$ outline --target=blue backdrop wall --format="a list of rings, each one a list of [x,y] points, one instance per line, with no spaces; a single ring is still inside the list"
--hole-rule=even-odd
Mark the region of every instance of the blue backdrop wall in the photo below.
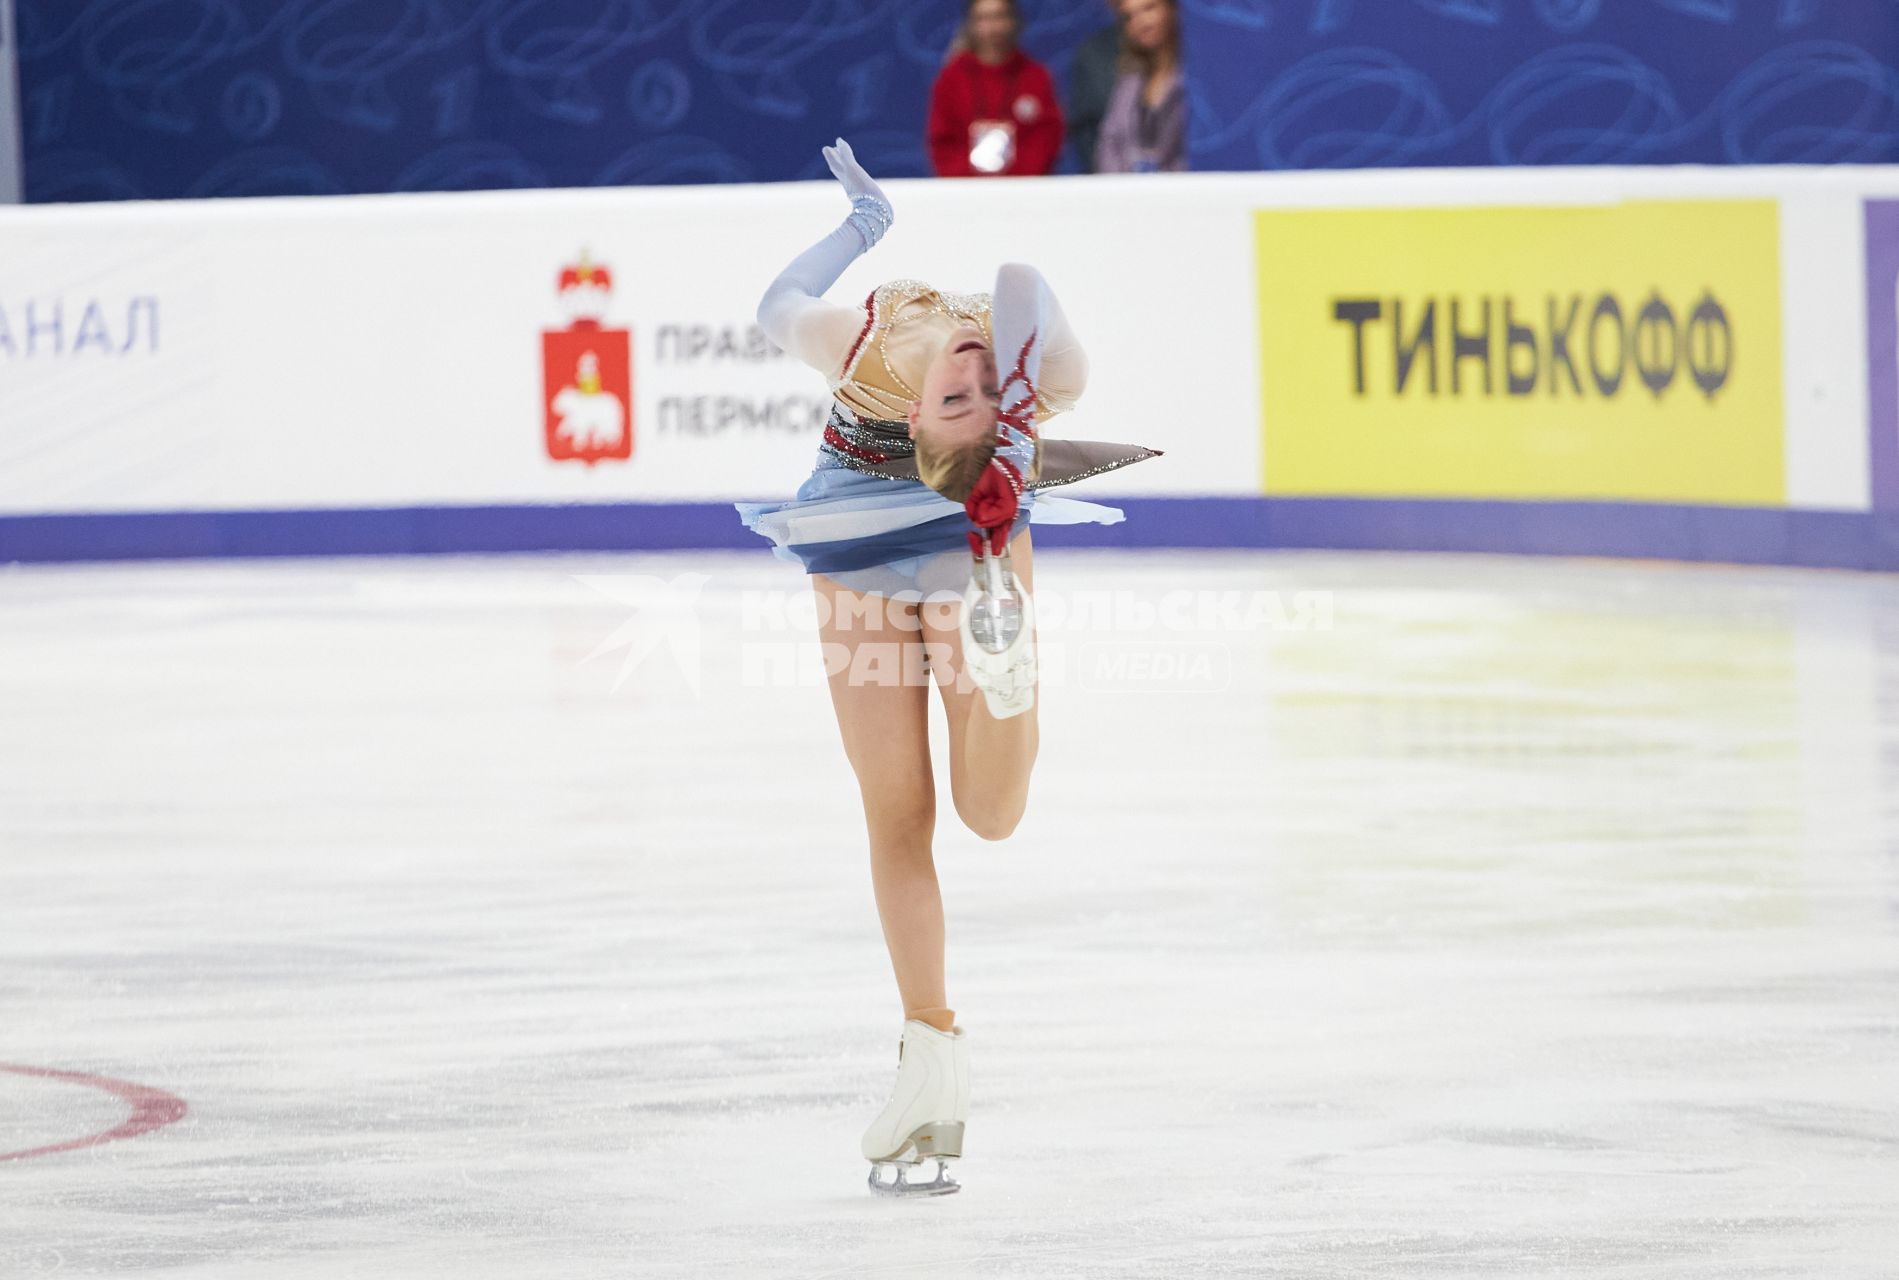
[[[926,173],[922,134],[929,89],[961,14],[961,0],[18,0],[28,198],[35,201],[764,180],[820,176],[819,147],[840,132],[848,134],[873,171],[899,177]],[[1060,71],[1076,43],[1111,20],[1104,0],[1024,0],[1025,46]]]
[[[1899,7],[1890,0],[1183,0],[1194,85],[1193,159],[1196,167],[1229,169],[1444,165],[1862,162],[1899,160]]]
[[[819,176],[818,145],[848,132],[875,171],[898,177],[926,172],[921,133],[929,85],[959,16],[960,0],[17,0],[28,199],[57,200],[761,180]],[[1890,0],[1181,0],[1192,86],[1195,166],[1232,169],[1379,165],[1899,160],[1899,7]],[[1107,21],[1105,0],[1023,0],[1027,48],[1062,72],[1074,46]]]

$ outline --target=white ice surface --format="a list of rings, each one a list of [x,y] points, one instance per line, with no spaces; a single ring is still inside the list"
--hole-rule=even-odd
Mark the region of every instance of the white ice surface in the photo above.
[[[1037,559],[1045,615],[1062,593],[1228,592],[1275,607],[1324,591],[1331,625],[1044,629],[1043,751],[1028,819],[1009,842],[985,845],[942,814],[937,853],[950,921],[950,999],[973,1040],[975,1091],[960,1196],[908,1205],[870,1198],[856,1142],[894,1072],[899,1012],[870,895],[861,818],[822,686],[767,680],[799,631],[774,632],[757,592],[802,593],[802,577],[764,555],[525,558],[0,568],[0,1061],[125,1078],[183,1096],[190,1115],[148,1136],[0,1165],[0,1275],[459,1277],[1899,1276],[1899,580],[1844,574],[1449,557],[1048,552]],[[93,1091],[0,1074],[0,1141],[33,1146],[114,1123],[125,1107]],[[1099,661],[1131,650],[1203,656],[1205,683],[1139,688]],[[635,641],[664,640],[617,687],[621,655],[588,656],[626,622]]]

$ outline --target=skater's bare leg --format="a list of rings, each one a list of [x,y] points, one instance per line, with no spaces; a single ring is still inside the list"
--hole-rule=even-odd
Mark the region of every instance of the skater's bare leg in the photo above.
[[[961,604],[947,608],[937,604],[924,608],[923,633],[931,655],[948,652],[951,662],[932,664],[948,717],[952,796],[958,816],[971,831],[987,840],[1001,840],[1012,833],[1026,809],[1030,775],[1039,747],[1038,706],[999,721],[990,712],[982,693],[964,675],[958,620]],[[1032,593],[1032,550],[1029,532],[1025,531],[1010,542],[1013,569],[1023,593]]]
[[[916,606],[863,596],[820,574],[811,578],[820,598],[821,634],[833,703],[846,753],[859,783],[869,841],[874,894],[905,1013],[948,1029],[949,1017],[945,988],[945,932],[942,902],[932,854],[935,800],[928,741],[928,687],[916,675],[922,671],[922,635],[916,628]],[[866,652],[866,645],[887,647]]]

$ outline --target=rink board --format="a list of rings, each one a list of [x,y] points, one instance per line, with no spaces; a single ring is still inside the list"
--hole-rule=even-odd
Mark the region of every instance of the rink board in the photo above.
[[[1158,446],[1167,456],[1079,487],[1129,510],[1127,525],[1044,531],[1050,545],[1379,547],[1611,555],[1899,568],[1898,216],[1899,174],[1885,169],[1648,169],[1089,177],[1011,184],[893,182],[898,227],[830,293],[848,306],[897,275],[979,291],[1002,260],[1037,263],[1059,293],[1092,359],[1088,395],[1054,432]],[[728,503],[788,495],[811,465],[826,405],[823,379],[765,343],[751,315],[763,283],[843,212],[835,189],[817,184],[44,207],[0,210],[0,560],[755,546]]]

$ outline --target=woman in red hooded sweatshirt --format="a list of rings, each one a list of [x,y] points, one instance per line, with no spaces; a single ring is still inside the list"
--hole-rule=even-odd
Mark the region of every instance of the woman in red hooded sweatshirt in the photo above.
[[[1050,72],[1016,47],[1020,22],[1015,0],[967,0],[962,47],[941,71],[932,92],[928,131],[933,167],[939,176],[1045,175],[1053,171],[1063,143],[1064,125]]]

